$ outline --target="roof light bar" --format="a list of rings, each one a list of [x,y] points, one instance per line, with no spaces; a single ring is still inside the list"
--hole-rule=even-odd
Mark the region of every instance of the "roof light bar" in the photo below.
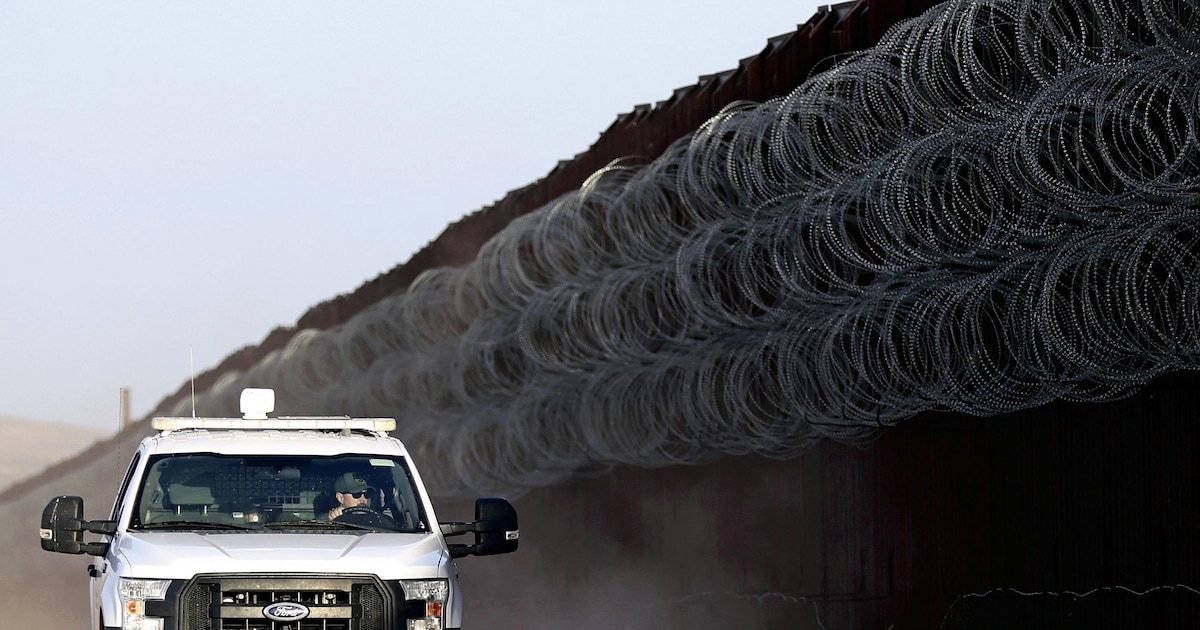
[[[153,428],[159,431],[173,431],[187,429],[240,430],[363,430],[387,433],[395,430],[396,420],[391,418],[308,417],[248,418],[205,418],[183,417],[155,417],[151,422]]]

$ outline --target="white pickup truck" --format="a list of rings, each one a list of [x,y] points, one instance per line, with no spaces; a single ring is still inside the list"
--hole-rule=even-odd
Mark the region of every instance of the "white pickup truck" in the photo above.
[[[436,630],[461,627],[463,606],[454,558],[516,551],[519,535],[517,512],[502,498],[477,499],[475,521],[438,523],[433,505],[403,443],[387,434],[395,428],[394,419],[334,417],[267,417],[274,408],[274,391],[250,388],[242,393],[242,418],[156,418],[151,421],[158,433],[142,441],[117,494],[109,520],[84,521],[82,498],[69,496],[54,497],[42,513],[40,535],[43,550],[99,557],[90,567],[93,630]],[[447,536],[473,533],[473,543],[447,543]]]

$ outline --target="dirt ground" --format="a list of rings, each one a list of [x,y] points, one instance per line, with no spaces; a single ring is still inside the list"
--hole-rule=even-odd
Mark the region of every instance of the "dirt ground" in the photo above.
[[[34,476],[50,466],[77,454],[110,434],[98,430],[63,424],[54,424],[16,419],[0,416],[0,492],[15,483]]]

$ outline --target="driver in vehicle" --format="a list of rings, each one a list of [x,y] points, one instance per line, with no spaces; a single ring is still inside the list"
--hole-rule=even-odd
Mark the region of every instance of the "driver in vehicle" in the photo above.
[[[324,514],[324,520],[335,520],[346,510],[357,507],[371,508],[371,497],[375,492],[368,482],[360,473],[350,472],[340,476],[334,481],[335,498],[339,504]]]

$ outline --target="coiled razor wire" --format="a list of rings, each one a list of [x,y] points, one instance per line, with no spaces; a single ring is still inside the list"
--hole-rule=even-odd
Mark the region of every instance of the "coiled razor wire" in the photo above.
[[[648,165],[615,164],[595,174],[581,189],[509,224],[464,269],[429,269],[409,288],[332,331],[305,331],[248,372],[227,374],[198,402],[206,413],[236,413],[237,394],[244,386],[275,387],[283,412],[392,415],[440,495],[515,492],[620,465],[651,466],[701,462],[732,453],[791,458],[821,439],[856,441],[923,411],[945,410],[985,416],[1026,409],[1055,400],[1102,401],[1127,396],[1163,372],[1200,368],[1200,10],[1191,2],[1171,0],[953,0],[892,28],[876,48],[852,55],[776,101],[734,103]]]

